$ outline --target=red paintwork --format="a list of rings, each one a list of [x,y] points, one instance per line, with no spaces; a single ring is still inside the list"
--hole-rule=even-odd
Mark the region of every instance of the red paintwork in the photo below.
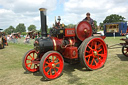
[[[65,37],[75,37],[75,28],[65,28]]]
[[[8,46],[7,39],[8,38],[4,37],[5,42],[3,43],[7,46]]]
[[[105,39],[107,37],[105,36],[99,36],[103,39]]]
[[[85,50],[85,54],[84,52],[85,57],[85,61],[88,67],[94,70],[102,67],[104,64],[107,58],[107,49],[106,45],[102,39],[100,38],[95,38],[90,41],[89,42],[86,47]],[[94,52],[97,52],[97,55],[94,55]]]
[[[58,77],[61,73],[63,69],[64,63],[63,64],[63,59],[61,55],[57,53],[50,53],[45,59],[43,65],[42,69],[43,67],[43,71],[46,77],[50,79],[54,79]],[[55,67],[52,66],[54,63]],[[56,73],[53,73],[54,72]]]
[[[127,28],[127,32],[125,33],[128,33],[128,25]]]
[[[76,30],[76,34],[79,40],[83,41],[85,39],[91,36],[92,36],[92,28],[90,24],[86,21],[82,21],[77,25]],[[85,29],[86,31],[87,32],[84,31]]]
[[[37,54],[35,50],[33,50],[29,52],[26,56],[24,61],[25,65],[25,67],[26,67],[28,71],[33,72],[35,72],[39,70],[39,65],[38,67],[36,63],[35,65],[32,61],[33,61],[38,57],[33,55],[36,54]]]
[[[51,37],[51,38],[53,42],[54,48],[52,49],[56,50],[60,50],[61,48],[62,43],[63,39],[59,39],[56,37]]]
[[[77,59],[78,57],[78,51],[77,47],[67,47],[64,52],[63,54],[65,58],[73,59]]]

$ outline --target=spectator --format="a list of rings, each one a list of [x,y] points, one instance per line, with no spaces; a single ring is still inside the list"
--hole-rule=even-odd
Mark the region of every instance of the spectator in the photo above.
[[[24,42],[25,43],[29,43],[30,39],[29,35],[26,35]]]

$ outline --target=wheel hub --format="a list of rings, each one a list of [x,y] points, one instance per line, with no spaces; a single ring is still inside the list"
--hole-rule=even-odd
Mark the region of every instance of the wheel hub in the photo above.
[[[97,51],[93,51],[94,56],[97,56],[98,52],[97,54]]]
[[[55,68],[57,66],[54,64],[52,64],[52,68]]]

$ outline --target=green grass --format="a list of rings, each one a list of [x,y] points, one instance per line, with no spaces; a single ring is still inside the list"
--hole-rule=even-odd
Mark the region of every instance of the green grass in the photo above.
[[[50,81],[43,81],[42,76],[40,72],[34,73],[26,73],[24,69],[22,67],[22,58],[27,51],[34,48],[33,47],[32,42],[33,44],[33,39],[30,44],[24,44],[21,42],[20,42],[17,44],[9,43],[9,46],[6,46],[5,49],[0,49],[0,85],[40,85],[80,85],[127,85],[128,83],[128,58],[123,55],[122,56],[121,49],[122,46],[119,45],[113,46],[114,44],[118,44],[123,41],[120,41],[120,38],[125,38],[123,37],[116,37],[115,39],[112,37],[107,37],[105,40],[109,47],[108,52],[108,57],[105,65],[103,68],[93,71],[86,71],[86,69],[82,68],[80,64],[76,65],[70,65],[66,63],[65,64],[62,76],[54,80]],[[18,41],[22,41],[24,39],[22,39]]]

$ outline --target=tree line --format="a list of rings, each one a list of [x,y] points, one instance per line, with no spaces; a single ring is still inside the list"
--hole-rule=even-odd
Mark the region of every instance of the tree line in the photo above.
[[[124,17],[120,15],[114,14],[110,14],[112,15],[106,16],[107,17],[103,20],[104,21],[99,24],[100,29],[103,29],[103,25],[106,23],[110,23],[119,22],[125,22],[125,17]],[[13,26],[10,26],[6,29],[3,31],[7,34],[10,34],[14,32],[14,33],[19,32],[23,34],[25,34],[26,33],[26,27],[23,23],[19,23],[16,27],[15,29]],[[29,31],[34,31],[32,30],[36,31],[36,26],[32,24],[33,25],[30,25],[27,29]],[[77,25],[75,24],[67,24],[69,25],[65,25],[65,27],[74,27]],[[96,28],[98,28],[97,23],[96,19],[95,21],[94,19],[94,24]],[[50,31],[51,27],[48,29],[48,32]],[[48,26],[46,27],[48,28]],[[39,31],[41,31],[40,29]]]
[[[108,16],[105,16],[107,17],[103,20],[104,21],[99,24],[99,25],[103,30],[103,25],[106,23],[111,23],[122,22],[126,22],[125,19],[126,18],[122,16],[117,14],[112,14]]]
[[[26,27],[23,23],[19,23],[16,27],[15,29],[13,26],[10,26],[6,29],[3,31],[7,34],[16,33],[18,32],[21,33],[25,33],[26,31]],[[27,28],[28,30],[29,31],[36,31],[36,26],[35,25],[31,25]]]

